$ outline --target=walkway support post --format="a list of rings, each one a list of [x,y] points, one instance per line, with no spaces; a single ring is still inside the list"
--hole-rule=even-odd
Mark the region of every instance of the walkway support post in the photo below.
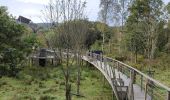
[[[130,100],[134,100],[134,93],[133,86],[135,79],[134,81],[135,77],[135,72],[136,71],[132,70],[130,72],[131,83],[130,81],[130,95],[129,96]]]
[[[114,90],[112,93],[112,100],[115,100],[114,95]]]
[[[167,100],[170,100],[170,91],[168,91],[168,93]]]
[[[145,100],[147,100],[147,96],[148,88],[148,79],[146,80],[145,89]]]
[[[141,92],[142,90],[143,86],[142,88],[143,84],[143,76],[141,74],[141,85],[140,83],[141,87]]]

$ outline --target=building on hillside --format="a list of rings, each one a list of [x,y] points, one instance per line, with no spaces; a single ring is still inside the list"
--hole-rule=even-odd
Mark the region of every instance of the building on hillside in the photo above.
[[[32,22],[31,19],[25,18],[27,17],[19,16],[17,20],[16,19],[17,23],[21,24],[25,24],[24,25],[28,27],[26,28],[30,28],[35,34],[37,32],[39,28],[38,25]]]
[[[19,16],[17,20],[18,23],[25,24],[30,24],[31,22],[31,20],[22,16]]]

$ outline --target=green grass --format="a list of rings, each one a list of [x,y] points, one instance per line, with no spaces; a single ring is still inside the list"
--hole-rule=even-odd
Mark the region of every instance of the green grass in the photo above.
[[[65,100],[65,85],[64,76],[61,69],[61,66],[53,67],[45,67],[45,68],[33,66],[32,67],[28,67],[23,69],[15,78],[3,76],[0,80],[0,100]],[[103,100],[103,98],[105,98],[104,100],[111,100],[112,96],[111,88],[107,82],[104,87],[103,84],[103,78],[100,72],[93,68],[90,68],[86,66],[85,66],[81,68],[81,80],[80,91],[81,95],[86,96],[84,97],[78,97],[73,95],[71,100]],[[76,69],[73,65],[71,68],[71,82],[72,88],[71,92],[76,94]]]

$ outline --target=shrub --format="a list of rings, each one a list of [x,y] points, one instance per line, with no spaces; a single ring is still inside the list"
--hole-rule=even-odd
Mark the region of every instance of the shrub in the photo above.
[[[0,87],[8,84],[6,83],[8,82],[3,81],[0,82]]]
[[[126,56],[116,56],[115,58],[116,60],[124,62],[124,61],[128,59],[127,58]]]
[[[56,97],[52,97],[48,95],[44,95],[46,96],[40,96],[39,100],[53,100],[58,99]]]
[[[39,82],[39,88],[44,88],[47,87],[43,84],[45,83]]]

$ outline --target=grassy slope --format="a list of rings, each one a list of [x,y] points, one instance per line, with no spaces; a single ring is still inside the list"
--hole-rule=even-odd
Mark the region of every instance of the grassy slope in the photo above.
[[[16,78],[4,77],[3,76],[0,80],[0,100],[65,100],[64,91],[65,87],[64,84],[64,77],[62,72],[60,66],[58,67],[48,67],[44,68],[38,67],[28,67],[26,68],[18,74]],[[88,67],[83,67],[82,69],[82,73],[80,90],[81,94],[85,96],[86,97],[79,97],[73,96],[73,100],[103,100],[103,98],[105,98],[104,100],[111,99],[111,89],[107,83],[103,88],[103,85],[101,75],[97,70],[92,69]],[[76,93],[76,68],[72,67],[71,74],[72,93]]]

